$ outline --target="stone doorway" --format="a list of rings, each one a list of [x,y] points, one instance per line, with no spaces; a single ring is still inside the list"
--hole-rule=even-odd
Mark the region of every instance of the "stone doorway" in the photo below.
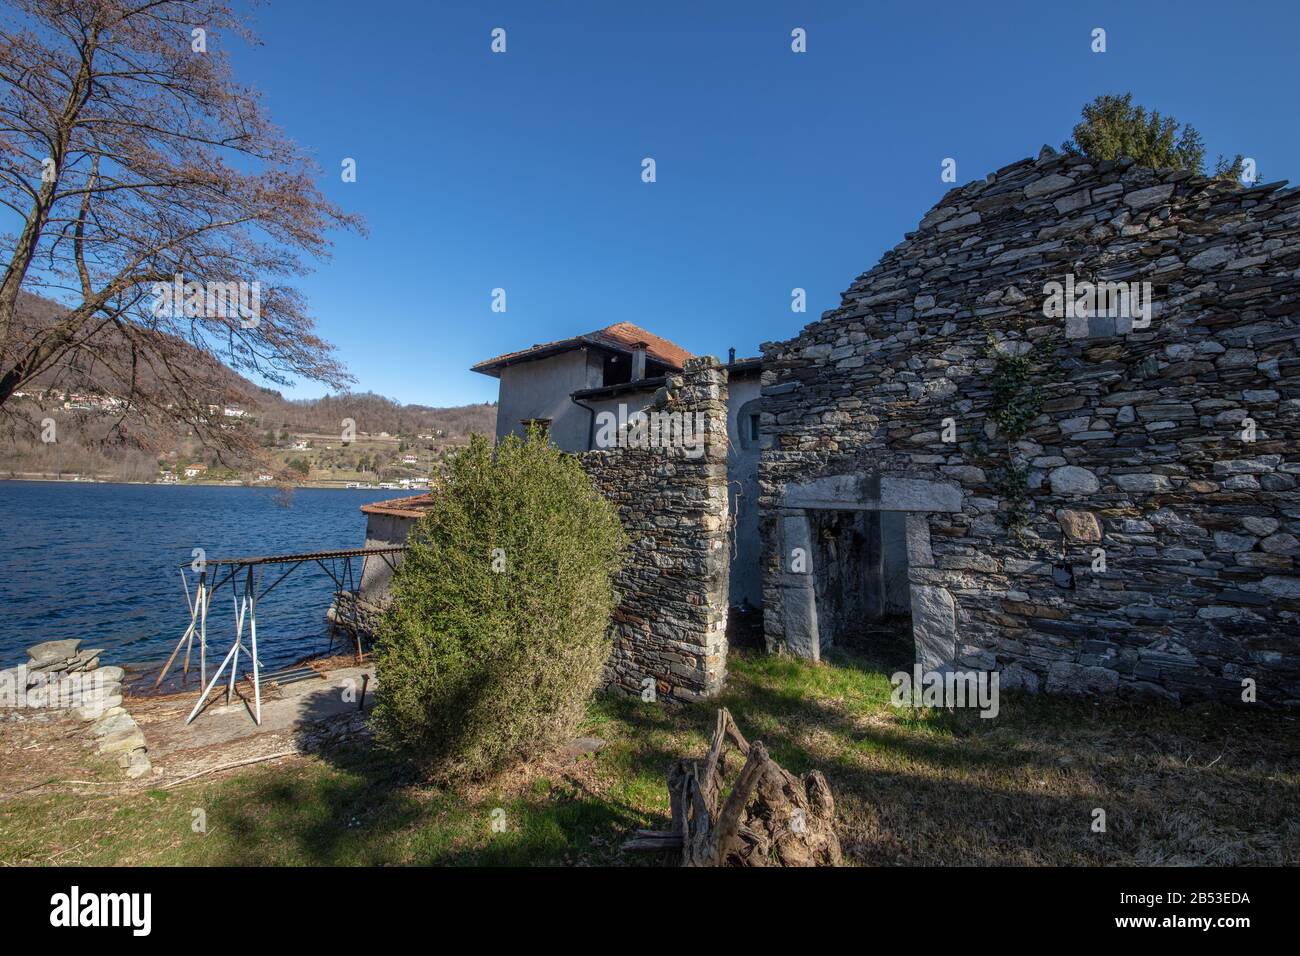
[[[782,558],[775,592],[779,600],[780,642],[792,653],[815,660],[841,635],[892,612],[910,613],[915,661],[929,671],[951,665],[957,654],[956,604],[949,590],[933,582],[934,560],[930,544],[929,513],[961,511],[961,487],[949,482],[891,476],[838,475],[787,485],[777,512],[777,544]]]
[[[851,645],[894,662],[898,631],[911,632],[911,612],[906,543],[905,513],[861,510],[807,510],[812,546],[812,571],[820,649],[838,645]]]

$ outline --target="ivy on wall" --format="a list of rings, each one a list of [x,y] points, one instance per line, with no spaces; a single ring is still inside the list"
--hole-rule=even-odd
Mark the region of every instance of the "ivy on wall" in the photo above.
[[[989,379],[991,394],[986,417],[994,423],[1005,447],[994,453],[982,436],[977,443],[979,452],[990,461],[993,485],[1008,506],[1000,515],[1004,526],[1018,537],[1023,536],[1031,512],[1028,482],[1029,467],[1016,453],[1015,445],[1028,431],[1031,424],[1041,413],[1046,379],[1055,375],[1059,368],[1051,339],[1042,339],[1023,352],[1014,352],[1000,347],[992,330],[985,323],[986,339],[981,355],[993,363]]]

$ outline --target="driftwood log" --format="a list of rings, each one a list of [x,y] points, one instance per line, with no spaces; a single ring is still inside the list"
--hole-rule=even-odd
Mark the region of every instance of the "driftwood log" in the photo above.
[[[683,866],[837,866],[842,856],[834,825],[834,805],[830,788],[821,773],[814,770],[800,779],[786,771],[770,757],[761,742],[747,743],[727,709],[721,708],[710,747],[704,760],[680,759],[669,768],[667,783],[670,796],[672,826],[670,830],[640,830],[623,845],[626,850],[681,850]],[[730,792],[723,800],[724,784],[729,741],[745,760]]]

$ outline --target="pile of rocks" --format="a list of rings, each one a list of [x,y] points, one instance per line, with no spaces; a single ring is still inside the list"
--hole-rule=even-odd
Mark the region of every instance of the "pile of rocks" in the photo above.
[[[144,737],[138,725],[122,706],[123,668],[99,665],[102,649],[81,650],[79,639],[63,639],[41,643],[28,649],[29,662],[2,673],[5,685],[22,691],[21,698],[4,702],[14,706],[41,707],[66,709],[78,720],[91,722],[88,745],[94,747],[97,754],[114,757],[130,778],[138,777],[152,770]]]
[[[93,671],[98,668],[102,649],[80,650],[81,641],[76,638],[43,642],[28,649],[29,662],[25,666],[27,677],[27,686],[48,685],[52,682],[59,681],[73,674]]]
[[[124,769],[128,777],[137,778],[152,770],[143,733],[134,719],[119,705],[105,710],[92,724],[90,730],[97,754],[115,757],[118,765]]]

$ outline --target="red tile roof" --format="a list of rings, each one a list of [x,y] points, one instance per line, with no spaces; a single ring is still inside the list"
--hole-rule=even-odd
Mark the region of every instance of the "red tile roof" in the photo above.
[[[422,494],[360,505],[360,509],[362,513],[414,518],[422,517],[423,512],[432,506],[434,502],[434,495],[430,493]]]
[[[599,330],[570,338],[535,345],[529,348],[497,356],[474,365],[471,370],[498,377],[502,367],[519,361],[589,345],[606,348],[621,353],[631,353],[638,343],[645,342],[649,359],[668,366],[675,371],[680,371],[692,354],[674,343],[631,323],[621,322]]]

